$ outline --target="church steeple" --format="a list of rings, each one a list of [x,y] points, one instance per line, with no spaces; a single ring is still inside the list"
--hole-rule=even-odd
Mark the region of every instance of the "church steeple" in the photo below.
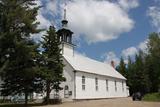
[[[74,46],[76,45],[73,45],[72,40],[72,36],[73,32],[68,28],[68,23],[67,18],[66,14],[67,15],[66,11],[67,13],[66,8],[64,8],[64,14],[62,22],[61,20],[62,26],[62,28],[57,31],[57,35],[58,35],[61,42],[62,50],[62,54],[69,54],[70,52],[70,56],[72,54],[73,56],[74,50]]]
[[[62,21],[62,26],[63,28],[67,28],[68,20],[67,22],[66,15],[66,7],[64,10],[64,17]]]

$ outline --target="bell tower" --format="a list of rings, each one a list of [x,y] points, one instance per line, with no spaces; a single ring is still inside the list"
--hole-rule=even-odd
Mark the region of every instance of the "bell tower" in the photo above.
[[[66,56],[70,55],[68,56],[74,56],[74,48],[75,46],[72,42],[72,36],[73,32],[68,28],[68,22],[66,18],[66,7],[64,10],[64,16],[62,22],[61,20],[62,25],[61,30],[60,28],[57,32],[57,34],[61,42],[61,45],[60,46],[62,50],[62,55],[68,55]]]

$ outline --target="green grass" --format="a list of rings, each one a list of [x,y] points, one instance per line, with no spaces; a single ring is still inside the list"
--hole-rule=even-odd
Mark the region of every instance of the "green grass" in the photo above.
[[[0,104],[0,107],[26,107],[24,104]],[[38,106],[36,107],[40,106],[43,106],[43,104],[28,104],[27,107],[29,107]]]
[[[160,93],[151,93],[147,94],[143,97],[143,101],[152,101],[159,102],[160,100]]]

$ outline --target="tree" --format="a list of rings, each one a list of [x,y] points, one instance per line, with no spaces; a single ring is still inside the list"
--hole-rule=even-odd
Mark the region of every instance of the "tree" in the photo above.
[[[25,95],[25,104],[27,104],[28,100],[28,94],[33,92],[37,89],[39,88],[39,84],[37,84],[39,80],[39,75],[37,72],[36,62],[35,60],[38,53],[37,48],[38,47],[30,38],[31,34],[35,34],[41,31],[37,29],[38,22],[34,22],[36,21],[37,12],[39,8],[40,7],[35,7],[36,3],[34,2],[37,0],[0,0],[0,69],[2,78],[4,83],[2,85],[2,89],[1,91],[3,96],[14,95],[24,93]]]
[[[160,38],[158,33],[151,33],[149,36],[148,49],[148,53],[146,65],[146,69],[149,74],[149,76],[151,83],[151,92],[157,92],[160,88],[160,65],[159,67],[160,63]]]
[[[118,67],[117,68],[117,69],[125,78],[127,76],[126,71],[126,65],[123,58],[121,57],[120,63]]]
[[[44,49],[45,50],[41,53],[43,53],[44,59],[45,71],[44,69],[46,76],[45,75],[46,87],[46,94],[47,92],[46,100],[46,104],[50,103],[49,102],[50,97],[50,93],[53,89],[57,94],[62,88],[60,87],[60,83],[66,80],[65,79],[63,76],[63,66],[64,66],[62,62],[62,58],[61,49],[59,47],[61,43],[60,44],[60,39],[57,34],[56,35],[55,28],[52,26],[51,25],[48,31],[47,30],[47,35],[44,35],[43,37],[44,41],[42,42],[42,46]]]
[[[134,91],[138,91],[144,94],[149,91],[149,82],[150,84],[149,80],[148,75],[145,71],[145,67],[144,69],[145,64],[145,60],[144,57],[145,59],[143,52],[141,51],[139,51],[138,56],[137,54],[135,58],[134,71],[134,75],[133,73],[134,80],[133,87]]]
[[[132,95],[133,91],[132,86],[134,80],[133,76],[134,72],[134,63],[132,61],[130,55],[128,58],[127,71],[127,77],[126,75],[127,80],[127,84],[130,88],[130,92]]]
[[[144,53],[144,52],[140,50],[138,54],[135,57],[134,62],[129,56],[128,60],[127,71],[127,77],[126,75],[127,80],[127,84],[130,88],[130,92],[131,94],[135,92],[139,91],[144,94],[148,92],[155,92],[159,91],[160,87],[160,52],[160,35],[157,33],[151,33],[149,36],[148,42],[147,45],[147,52]],[[119,66],[121,66],[120,69],[124,68],[123,60],[121,60],[121,62]],[[123,71],[125,70],[121,70],[119,71]]]

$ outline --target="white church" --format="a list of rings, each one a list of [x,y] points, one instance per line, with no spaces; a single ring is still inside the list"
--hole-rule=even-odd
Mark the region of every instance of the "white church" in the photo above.
[[[75,45],[72,42],[72,36],[73,32],[67,27],[68,22],[65,16],[63,21],[62,19],[62,28],[57,31],[57,34],[60,38],[61,42],[62,42],[60,47],[62,48],[63,62],[65,66],[63,72],[65,79],[66,77],[66,81],[61,84],[61,86],[64,89],[59,92],[60,98],[62,98],[62,100],[72,101],[72,100],[93,99],[115,98],[122,97],[128,97],[129,95],[129,91],[126,85],[126,78],[122,76],[119,72],[115,70],[114,66],[113,65],[115,64],[110,65],[102,62],[97,61],[74,52]],[[42,94],[38,94],[34,93],[33,96],[34,99],[41,99],[46,95]],[[54,99],[54,91],[52,91],[50,97]]]
[[[60,85],[63,87],[63,90],[59,93],[61,98],[64,99],[71,100],[90,99],[114,98],[121,97],[125,97],[129,96],[129,91],[126,85],[126,78],[122,76],[119,72],[115,70],[113,62],[112,63],[111,65],[97,61],[74,52],[75,45],[72,42],[72,36],[73,32],[67,27],[68,22],[66,19],[66,15],[64,15],[64,20],[62,20],[62,28],[57,31],[57,33],[60,38],[61,42],[62,42],[60,47],[62,48],[63,62],[65,66],[64,69],[63,73],[66,80],[65,82]],[[54,92],[51,92],[51,98],[54,94]]]

